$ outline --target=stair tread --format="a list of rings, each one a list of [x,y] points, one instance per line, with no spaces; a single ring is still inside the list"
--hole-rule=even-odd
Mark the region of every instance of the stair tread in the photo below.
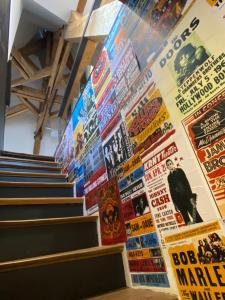
[[[57,165],[57,163],[53,161],[37,160],[27,159],[23,158],[19,158],[6,156],[1,156],[0,154],[0,160],[4,160],[5,162],[5,160],[12,161],[21,162],[36,163],[45,163],[49,165]]]
[[[62,174],[46,173],[40,173],[24,172],[18,172],[4,171],[0,171],[0,176],[10,176],[27,177],[42,177],[59,178],[66,178],[67,176],[66,174]]]
[[[12,168],[23,169],[35,169],[52,170],[61,170],[61,168],[60,167],[52,166],[48,166],[42,165],[44,166],[39,165],[41,166],[35,165],[22,165],[14,164],[0,163],[0,167]]]
[[[41,204],[45,205],[50,204],[76,204],[83,203],[84,199],[82,197],[78,198],[80,197],[73,198],[75,197],[47,197],[45,198],[0,198],[0,205],[32,205]]]
[[[122,253],[124,246],[123,244],[117,244],[119,245],[107,246],[102,246],[94,247],[83,249],[71,251],[48,255],[41,256],[24,259],[19,259],[0,263],[0,272],[5,271],[23,268],[29,267],[33,267],[43,265],[68,261],[84,259],[89,259],[95,257],[103,256],[118,253]]]
[[[99,216],[77,216],[75,217],[71,217],[51,218],[40,219],[20,220],[14,220],[0,221],[0,229],[3,228],[23,227],[34,226],[44,226],[56,224],[61,224],[76,223],[95,222],[97,221],[98,217]]]
[[[55,158],[53,156],[37,155],[22,153],[13,152],[9,151],[3,151],[5,150],[1,151],[1,155],[4,156],[4,155],[6,156],[10,156],[8,155],[12,156],[25,157],[29,157],[29,159],[38,160],[36,159],[41,160],[55,161]]]
[[[149,299],[154,300],[178,300],[178,296],[162,292],[154,291],[153,291],[149,289],[143,289],[137,288],[139,289],[131,288],[125,288],[119,290],[113,291],[102,295],[89,298],[86,299],[91,300],[106,300],[104,299],[111,300],[116,300],[114,299],[121,300],[137,300],[135,299],[141,300],[145,300]]]
[[[1,181],[0,183],[0,187],[35,187],[60,187],[71,188],[75,185],[73,183],[63,182],[64,183],[59,182],[55,183],[49,182],[13,182]]]

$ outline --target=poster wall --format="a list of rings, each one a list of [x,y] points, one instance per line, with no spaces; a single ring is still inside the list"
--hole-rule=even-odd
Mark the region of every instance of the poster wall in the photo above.
[[[204,300],[225,299],[224,284],[225,280],[222,271],[224,259],[224,232],[219,219],[225,219],[225,97],[225,60],[224,43],[225,37],[224,4],[222,0],[212,1],[176,0],[142,1],[130,0],[120,11],[84,90],[77,102],[72,118],[56,153],[56,157],[75,184],[75,196],[85,195],[86,214],[99,213],[102,244],[108,245],[125,241],[129,268],[133,285],[168,288],[174,286],[174,279],[181,299]],[[167,277],[172,267],[175,277]]]

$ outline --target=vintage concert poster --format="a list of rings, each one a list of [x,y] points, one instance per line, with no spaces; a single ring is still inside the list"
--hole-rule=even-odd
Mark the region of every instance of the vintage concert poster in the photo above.
[[[147,151],[143,154],[142,158],[145,176],[144,176],[148,199],[150,204],[151,211],[154,217],[157,229],[161,233],[170,232],[182,227],[211,220],[216,217],[215,206],[213,199],[203,175],[199,170],[198,164],[191,150],[189,150],[187,142],[179,139],[183,137],[175,134],[164,143],[153,151]],[[161,234],[162,242],[164,242]]]
[[[97,189],[96,193],[98,200],[99,211],[101,234],[102,244],[107,245],[119,243],[127,241],[125,226],[121,206],[119,191],[116,177],[115,177],[103,184]]]
[[[186,119],[183,123],[185,127],[193,149],[195,152],[207,181],[213,194],[215,200],[223,219],[225,216],[225,89],[224,89],[198,110],[193,113],[190,117]]]
[[[182,232],[177,234],[166,236],[165,239],[168,254],[170,259],[171,265],[175,278],[180,297],[183,300],[220,300],[224,299],[225,293],[225,274],[224,270],[225,254],[225,237],[223,227],[218,221],[214,221]]]
[[[152,66],[152,71],[162,94],[165,99],[167,105],[173,114],[177,122],[185,118],[196,109],[197,109],[218,92],[225,83],[225,75],[224,70],[225,60],[224,43],[225,36],[224,25],[224,20],[214,13],[207,1],[195,1],[191,8],[186,14],[171,35],[165,48]],[[209,26],[208,19],[212,25]]]

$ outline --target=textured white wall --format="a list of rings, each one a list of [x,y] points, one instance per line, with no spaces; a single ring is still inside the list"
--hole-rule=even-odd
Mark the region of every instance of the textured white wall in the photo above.
[[[10,20],[9,33],[8,52],[8,59],[9,59],[12,47],[17,30],[22,12],[23,8],[23,4],[22,0],[11,0],[10,13]]]

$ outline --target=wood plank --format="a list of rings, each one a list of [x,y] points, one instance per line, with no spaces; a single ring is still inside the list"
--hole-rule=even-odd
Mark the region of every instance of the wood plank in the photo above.
[[[29,87],[23,86],[19,86],[21,87],[15,87],[11,89],[11,93],[17,96],[20,96],[41,102],[45,101],[46,99],[46,95],[40,90]],[[55,103],[59,104],[63,103],[62,102],[63,97],[59,95],[56,95],[55,99]]]
[[[38,116],[39,114],[39,113],[36,107],[30,102],[29,101],[28,99],[20,96],[18,96],[18,97],[23,104],[35,115]]]
[[[92,258],[120,253],[124,250],[124,245],[119,244],[119,245],[108,246],[94,247],[91,248],[78,250],[55,254],[51,255],[47,255],[33,258],[25,259],[19,259],[17,260],[0,263],[0,272],[12,270],[38,266],[51,264],[69,261],[79,260],[84,259],[88,259]]]
[[[6,221],[0,221],[0,229],[3,228],[12,228],[17,227],[15,228],[22,227],[46,226],[50,225],[76,223],[96,222],[98,218],[98,216],[78,216],[76,217],[69,217],[59,218],[39,219],[24,220]]]
[[[58,183],[40,182],[0,182],[0,188],[3,187],[28,187],[30,188],[35,187],[33,188],[39,187],[48,188],[52,187],[57,188],[73,188],[74,184],[72,183]]]
[[[13,106],[8,109],[6,113],[6,119],[8,119],[16,116],[25,112],[29,111],[27,107],[23,104],[19,104],[14,106]]]
[[[84,200],[83,198],[63,197],[56,198],[56,197],[50,197],[46,198],[0,198],[0,206],[7,205],[46,205],[53,204],[51,205],[58,204],[82,204]]]
[[[21,53],[20,51],[15,48],[13,48],[11,53],[14,59],[20,64],[23,69],[27,74],[30,77],[34,74],[36,70],[26,59]]]
[[[45,170],[57,171],[61,171],[61,168],[57,167],[51,167],[43,165],[43,166],[32,165],[28,165],[24,166],[24,165],[13,164],[1,163],[0,167],[9,168],[24,169]]]
[[[29,159],[36,161],[34,160],[54,161],[55,161],[55,158],[52,156],[39,155],[38,157],[38,155],[34,155],[26,153],[21,153],[9,151],[4,150],[0,152],[2,154],[0,155],[7,156],[22,158]]]
[[[113,291],[109,293],[105,293],[105,294],[99,296],[88,298],[85,299],[87,300],[116,300],[151,300],[178,300],[178,297],[167,292],[154,291],[150,289],[136,288],[125,288],[119,290]]]
[[[24,79],[28,79],[29,77],[22,67],[21,66],[16,60],[16,59],[12,57],[12,63],[19,72]]]
[[[47,86],[48,92],[48,96],[50,96],[52,91],[56,76],[57,76],[58,66],[60,59],[61,54],[63,49],[64,43],[64,33],[65,32],[61,31],[57,47],[56,52],[52,66],[52,68],[49,81],[48,84],[48,88]]]
[[[21,177],[28,177],[32,178],[33,177],[38,177],[53,178],[65,178],[68,176],[64,174],[45,173],[40,173],[24,172],[20,172],[4,171],[0,171],[0,176],[4,176]]]
[[[0,155],[0,161],[3,160],[13,161],[18,162],[25,162],[38,163],[42,163],[54,166],[57,166],[57,163],[54,161],[48,161],[39,159],[35,160],[29,159],[30,158],[25,158],[9,157]]]
[[[12,80],[11,85],[11,87],[17,87],[15,86],[26,84],[33,81],[42,79],[43,78],[49,77],[51,73],[52,68],[53,67],[49,66],[48,67],[41,69],[34,73],[31,77],[27,79],[21,78]]]
[[[45,48],[46,43],[45,39],[41,39],[39,40],[33,40],[29,41],[26,45],[19,49],[20,53],[25,56],[26,56],[36,53],[41,50]]]

